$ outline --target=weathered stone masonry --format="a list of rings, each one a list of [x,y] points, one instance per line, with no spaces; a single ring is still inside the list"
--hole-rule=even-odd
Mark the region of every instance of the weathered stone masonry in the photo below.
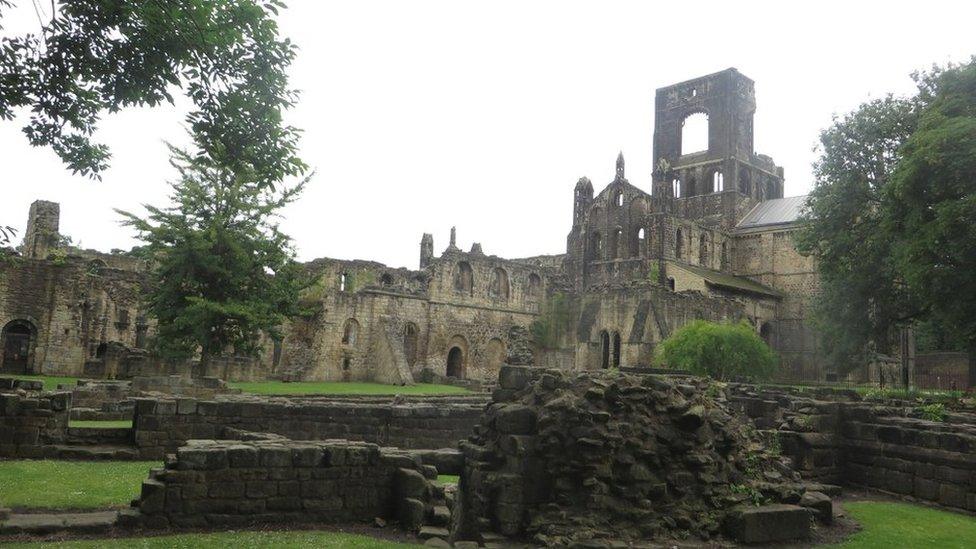
[[[179,527],[238,526],[256,523],[334,523],[371,522],[378,518],[398,521],[408,529],[417,529],[434,515],[434,503],[443,496],[443,490],[429,481],[436,476],[436,470],[420,465],[417,459],[400,450],[341,440],[327,441],[258,440],[254,441],[194,441],[180,449],[164,469],[153,470],[142,486],[142,492],[133,512],[124,513],[122,523],[153,528]]]
[[[485,398],[465,399],[438,398],[394,404],[389,400],[351,399],[347,401],[323,399],[225,397],[217,401],[137,399],[134,417],[135,443],[141,456],[147,459],[157,459],[175,451],[188,440],[224,438],[227,429],[277,434],[296,440],[348,439],[408,449],[452,448],[472,432],[482,413]]]

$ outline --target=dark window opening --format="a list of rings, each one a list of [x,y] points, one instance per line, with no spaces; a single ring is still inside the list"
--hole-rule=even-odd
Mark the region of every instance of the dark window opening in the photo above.
[[[619,368],[620,364],[621,350],[621,338],[619,332],[614,332],[612,342],[613,340],[612,367],[615,368]]]
[[[609,335],[607,331],[602,331],[600,336],[601,338],[601,368],[608,369],[610,365],[610,339]]]
[[[459,379],[463,379],[464,377],[463,358],[464,360],[463,351],[457,346],[451,348],[448,354],[446,373],[447,377],[451,377]]]
[[[466,262],[461,262],[457,264],[455,276],[455,290],[459,293],[470,296],[473,295],[473,273],[471,265]]]

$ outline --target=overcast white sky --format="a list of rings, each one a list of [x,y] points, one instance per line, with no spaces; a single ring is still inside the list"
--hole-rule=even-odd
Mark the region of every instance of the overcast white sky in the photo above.
[[[437,254],[447,245],[449,227],[456,224],[461,248],[480,241],[486,253],[512,257],[563,252],[570,225],[572,189],[579,176],[589,176],[598,192],[612,179],[617,150],[624,151],[629,181],[650,190],[654,89],[734,66],[756,82],[755,151],[769,155],[786,170],[786,196],[805,194],[811,185],[810,165],[817,136],[835,113],[844,113],[868,98],[913,90],[909,72],[936,63],[965,61],[976,52],[976,2],[756,2],[492,1],[293,1],[280,18],[281,30],[302,49],[291,71],[293,86],[304,93],[300,104],[288,117],[305,131],[302,155],[318,172],[300,201],[288,208],[283,226],[294,238],[302,261],[322,256],[378,260],[392,266],[417,267],[421,233],[433,232]],[[50,150],[30,148],[21,132],[22,123],[0,121],[0,221],[23,229],[30,203],[38,198],[61,202],[61,232],[94,249],[128,248],[137,243],[127,229],[120,228],[113,208],[138,209],[141,203],[165,204],[170,173],[164,141],[185,141],[180,107],[107,114],[97,137],[113,149],[112,166],[100,183],[70,174]],[[29,0],[19,0],[20,7],[3,19],[8,32],[36,30],[38,23]]]

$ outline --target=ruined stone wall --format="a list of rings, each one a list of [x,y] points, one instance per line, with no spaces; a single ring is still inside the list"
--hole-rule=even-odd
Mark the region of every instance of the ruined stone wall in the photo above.
[[[456,446],[457,441],[469,435],[480,418],[484,400],[456,399],[445,397],[395,404],[390,402],[365,399],[342,400],[294,398],[224,397],[214,401],[200,401],[192,399],[137,399],[134,417],[135,441],[141,455],[147,459],[156,459],[174,451],[188,440],[221,438],[226,428],[256,432],[273,433],[297,440],[321,440],[337,438],[370,442],[386,446],[433,449]]]
[[[63,443],[67,435],[71,394],[67,392],[40,394],[19,394],[12,392],[14,381],[4,377],[0,382],[0,457],[17,458],[44,458],[44,446]]]
[[[83,375],[85,360],[103,353],[107,342],[119,342],[135,348],[141,330],[150,331],[152,326],[140,324],[142,305],[139,298],[145,279],[141,272],[109,268],[95,261],[76,256],[66,256],[55,259],[36,259],[12,257],[0,262],[0,327],[6,327],[12,323],[26,323],[32,330],[31,354],[25,371],[53,375]],[[4,346],[0,345],[0,365],[4,364],[3,358]]]
[[[806,390],[737,386],[730,389],[730,398],[742,413],[753,419],[758,428],[766,430],[779,441],[784,454],[792,458],[794,467],[807,478],[835,483],[868,487],[972,512],[976,511],[976,415],[971,412],[949,412],[945,422],[921,419],[916,402],[891,402],[860,401],[860,397],[852,392],[821,389]]]
[[[576,304],[573,327],[575,338],[575,361],[578,369],[598,369],[602,367],[603,349],[602,333],[606,332],[612,340],[614,334],[619,334],[621,342],[620,366],[627,367],[650,366],[656,345],[680,327],[696,319],[717,321],[743,319],[748,312],[741,303],[732,300],[711,298],[695,292],[676,293],[660,286],[643,284],[639,285],[596,288],[582,296]]]
[[[196,441],[178,450],[174,461],[167,463],[165,469],[154,469],[142,486],[141,496],[134,504],[135,511],[126,512],[120,520],[123,525],[155,528],[178,527],[241,526],[249,524],[287,523],[372,523],[375,519],[396,520],[409,527],[419,527],[433,511],[432,504],[439,489],[432,483],[437,471],[423,466],[406,452],[373,444],[344,441],[315,442],[311,441],[258,440],[253,441]]]

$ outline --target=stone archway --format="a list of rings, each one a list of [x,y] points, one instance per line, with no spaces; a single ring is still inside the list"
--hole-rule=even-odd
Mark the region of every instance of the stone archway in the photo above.
[[[459,379],[464,379],[464,352],[459,346],[452,346],[448,353],[446,373],[446,377],[453,377]]]
[[[11,374],[24,374],[32,372],[34,348],[36,343],[36,330],[31,322],[27,320],[13,320],[4,327],[0,336],[0,349],[2,349],[2,364],[0,364],[0,372]]]

